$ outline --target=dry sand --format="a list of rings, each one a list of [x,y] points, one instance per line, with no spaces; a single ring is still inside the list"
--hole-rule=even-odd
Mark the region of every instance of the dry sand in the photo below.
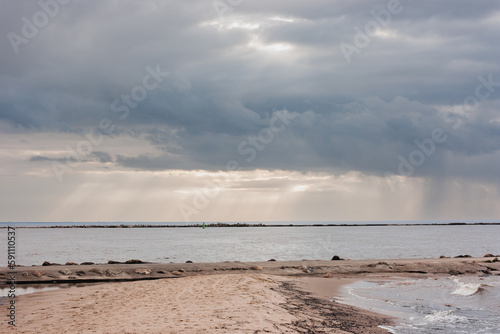
[[[187,277],[175,279],[113,283],[43,292],[21,296],[17,300],[18,309],[17,318],[17,331],[7,327],[5,322],[1,323],[0,332],[37,333],[350,333],[384,333],[385,331],[372,327],[380,323],[388,323],[385,318],[347,306],[316,298],[296,288],[296,279],[292,279],[251,273],[244,275],[231,274]],[[344,281],[331,279],[321,279],[330,281],[332,292]]]

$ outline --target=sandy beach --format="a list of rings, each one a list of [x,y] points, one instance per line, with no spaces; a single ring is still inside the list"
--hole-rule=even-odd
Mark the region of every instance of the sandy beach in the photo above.
[[[386,316],[342,304],[331,300],[338,295],[339,287],[357,280],[386,279],[397,276],[418,277],[451,275],[476,275],[487,266],[494,271],[499,269],[498,262],[492,263],[487,259],[447,259],[364,261],[312,261],[249,263],[191,264],[114,264],[71,266],[20,267],[18,271],[29,275],[19,275],[19,280],[36,278],[44,281],[67,279],[75,277],[84,281],[86,275],[74,276],[69,272],[97,269],[92,273],[110,282],[75,288],[39,292],[17,297],[16,329],[4,322],[0,323],[0,332],[5,333],[275,333],[388,333],[377,326],[390,324],[393,320]],[[104,275],[110,268],[124,277],[126,272],[131,272],[143,277],[168,273],[168,278],[115,282],[116,278]],[[138,269],[150,270],[150,274],[141,274]],[[39,277],[32,274],[42,270],[44,274]],[[4,277],[7,269],[2,267],[0,274]],[[165,271],[166,265],[170,269],[178,272]],[[236,270],[230,268],[248,268]]]
[[[198,276],[171,279],[101,284],[93,286],[36,293],[19,297],[17,302],[19,306],[17,332],[24,333],[229,333],[386,333],[376,325],[390,323],[388,318],[352,307],[335,303],[317,297],[304,291],[304,285],[312,285],[313,290],[317,282],[309,283],[301,280],[258,274],[226,274],[222,275]],[[333,292],[344,280],[318,278],[330,282],[329,290]],[[2,332],[7,330],[4,322]]]

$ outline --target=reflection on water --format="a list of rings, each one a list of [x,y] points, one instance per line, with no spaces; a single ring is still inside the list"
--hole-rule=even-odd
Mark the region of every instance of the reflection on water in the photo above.
[[[40,284],[20,285],[16,285],[15,290],[15,295],[17,296],[35,293],[45,291],[55,290],[60,289],[81,287],[86,286],[104,284],[102,283],[65,283],[63,284]],[[0,284],[0,305],[5,305],[8,301],[8,297],[10,286],[4,284]]]

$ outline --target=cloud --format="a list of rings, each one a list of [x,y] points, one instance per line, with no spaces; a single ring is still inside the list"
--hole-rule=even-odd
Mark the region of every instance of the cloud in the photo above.
[[[68,147],[74,149],[87,131],[97,131],[104,118],[112,124],[112,130],[103,134],[105,144],[95,146],[78,170],[85,171],[106,167],[112,170],[149,171],[187,170],[225,171],[229,161],[237,161],[240,170],[279,170],[341,174],[356,172],[376,177],[397,173],[402,160],[424,159],[409,176],[413,178],[487,180],[500,186],[497,170],[500,153],[500,74],[498,36],[500,4],[488,1],[401,1],[401,10],[383,26],[374,15],[387,9],[387,1],[366,2],[313,0],[245,1],[220,16],[209,1],[75,1],[64,6],[16,53],[7,37],[9,33],[22,34],[24,16],[29,20],[42,8],[36,3],[6,2],[0,15],[0,74],[0,133],[25,135],[26,143],[12,143],[7,159],[13,159],[12,150],[24,150],[43,134],[48,147],[26,150],[21,160],[13,163],[12,172],[23,165],[28,170],[55,162],[65,163]],[[135,88],[143,86],[150,67],[169,73],[144,99],[136,100],[125,114],[112,109],[114,101],[133,98]],[[368,22],[378,22],[379,28],[369,36],[369,44],[354,53],[349,64],[339,46],[343,43],[354,45],[359,31],[364,31]],[[480,79],[490,75],[494,84],[480,89],[480,93],[490,95],[467,113],[466,99],[476,94]],[[285,111],[295,116],[282,130],[269,132],[271,121],[278,111]],[[431,154],[425,154],[419,145],[429,140],[436,129],[441,129],[446,140],[436,144]]]

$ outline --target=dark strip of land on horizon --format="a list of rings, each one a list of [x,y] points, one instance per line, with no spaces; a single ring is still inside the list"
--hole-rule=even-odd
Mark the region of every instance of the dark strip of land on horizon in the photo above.
[[[24,226],[17,225],[19,224],[31,224],[29,223],[17,223],[11,222],[7,223],[3,222],[4,226],[0,226],[0,228],[6,228],[10,225],[16,228],[202,228],[204,225],[206,228],[219,227],[363,227],[398,226],[463,226],[486,225],[500,225],[500,222],[484,222],[468,223],[462,222],[440,223],[395,223],[351,224],[333,224],[335,223],[322,224],[318,223],[314,224],[274,224],[252,223],[206,223],[186,224],[182,225],[174,224],[152,224],[136,223],[132,224],[128,223],[104,224],[67,225]]]

